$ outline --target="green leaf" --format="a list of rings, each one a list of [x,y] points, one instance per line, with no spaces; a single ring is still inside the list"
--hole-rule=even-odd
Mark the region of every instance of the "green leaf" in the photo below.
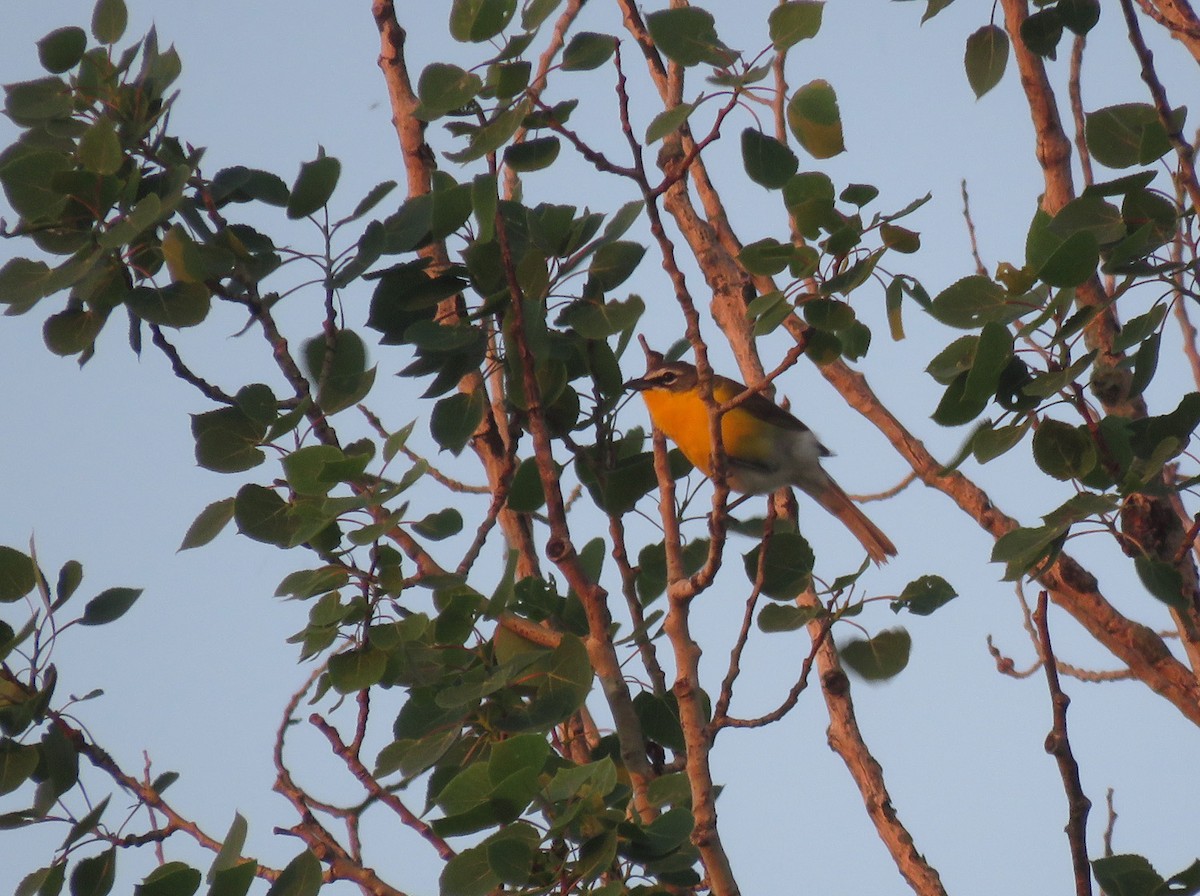
[[[479,159],[496,150],[510,138],[521,124],[528,111],[529,101],[525,100],[504,111],[498,111],[490,121],[472,133],[467,148],[463,150],[445,154],[449,160],[461,164]]]
[[[778,189],[783,187],[798,170],[798,161],[794,153],[783,143],[753,128],[747,128],[742,131],[741,144],[743,163],[749,177],[757,183],[769,189]]]
[[[0,743],[0,795],[10,793],[22,785],[37,769],[39,762],[39,753],[36,747],[22,744],[5,737]]]
[[[69,26],[54,30],[37,42],[39,61],[46,70],[55,74],[63,73],[75,67],[82,58],[86,50],[87,36],[83,29],[75,26]]]
[[[1163,892],[1164,882],[1147,859],[1139,855],[1129,854],[1120,854],[1093,860],[1091,864],[1097,882],[1107,896],[1154,896]]]
[[[0,268],[0,304],[8,305],[8,314],[20,314],[32,307],[36,302],[47,294],[47,285],[51,275],[51,269],[43,262],[14,256]]]
[[[847,667],[868,681],[884,680],[895,676],[907,666],[911,649],[911,636],[901,627],[880,632],[872,638],[851,640],[839,649],[840,656]]]
[[[938,575],[925,575],[908,583],[897,599],[889,604],[894,613],[904,609],[916,615],[925,616],[929,615],[958,595],[951,585]]]
[[[613,35],[591,32],[581,32],[574,35],[563,50],[561,68],[566,71],[592,70],[604,65],[613,54],[618,40]]]
[[[20,599],[33,590],[37,583],[37,573],[32,558],[22,552],[7,546],[0,545],[0,603],[10,603]]]
[[[43,337],[47,346],[53,353],[64,356],[80,353],[91,348],[104,323],[104,316],[88,310],[69,308],[47,318],[43,328]]]
[[[211,293],[203,283],[179,281],[162,287],[150,286],[138,286],[128,293],[125,304],[138,317],[150,323],[175,328],[185,328],[198,325],[206,319],[211,307]]]
[[[673,693],[657,696],[647,691],[642,691],[635,696],[633,703],[634,709],[646,738],[681,754],[686,748],[685,740],[679,717],[678,703]]]
[[[981,97],[998,84],[1005,70],[1009,53],[1009,42],[1006,32],[997,25],[989,24],[972,33],[967,39],[964,63],[969,83],[977,98]]]
[[[814,37],[820,29],[822,22],[824,3],[813,0],[790,0],[774,7],[768,17],[769,34],[776,52],[783,52],[802,40]]]
[[[206,878],[211,885],[218,873],[237,866],[240,862],[248,830],[247,820],[239,813],[235,812],[235,816],[224,838],[220,849],[211,864]]]
[[[819,606],[808,606],[802,607],[788,603],[771,603],[762,607],[757,618],[757,625],[764,633],[773,633],[794,631],[804,626],[824,613],[824,609]]]
[[[57,608],[65,603],[75,592],[83,578],[83,567],[78,561],[70,560],[63,564],[58,575],[55,591],[56,599],[53,605]]]
[[[536,459],[531,457],[524,460],[520,463],[511,481],[507,502],[508,509],[518,513],[532,513],[539,509],[545,502],[544,488]]]
[[[333,194],[340,176],[341,164],[335,157],[321,155],[317,159],[302,164],[298,175],[291,189],[286,208],[288,219],[300,219],[313,214],[325,206]]]
[[[1086,35],[1098,22],[1101,10],[1099,0],[1058,0],[1056,5],[1060,16],[1065,26],[1077,35]]]
[[[102,175],[116,174],[124,162],[124,154],[117,133],[116,126],[112,119],[105,117],[97,120],[80,138],[78,152],[78,160],[86,170]]]
[[[232,473],[248,470],[263,462],[265,456],[259,445],[265,434],[265,427],[251,419],[239,408],[231,406],[193,416],[191,427],[196,443],[195,456],[200,466],[218,472]]]
[[[202,877],[200,872],[180,861],[172,861],[158,866],[138,885],[134,889],[135,896],[192,896],[200,886]]]
[[[428,116],[435,117],[466,105],[483,89],[483,81],[479,76],[452,64],[434,62],[427,66],[422,72],[418,82],[417,94],[420,101],[422,117]]]
[[[1174,566],[1161,560],[1142,555],[1134,558],[1134,565],[1140,579],[1151,595],[1174,609],[1185,611],[1190,607],[1190,600],[1184,592],[1184,583],[1180,571]]]
[[[70,878],[70,896],[107,896],[111,889],[115,880],[116,847],[111,847],[103,853],[80,860],[73,869]],[[107,0],[100,0],[99,6],[107,3]]]
[[[589,266],[589,282],[594,284],[602,293],[614,289],[626,280],[634,271],[644,255],[647,248],[638,243],[620,240],[608,243],[597,250]]]
[[[239,532],[254,540],[282,547],[290,546],[292,536],[297,527],[289,512],[289,505],[272,489],[250,483],[240,488],[235,499],[234,516]]]
[[[267,896],[316,896],[322,885],[322,869],[319,860],[310,852],[306,850],[291,861],[281,872],[279,876],[267,891]]]
[[[683,7],[658,11],[647,15],[646,22],[652,39],[660,51],[674,61],[686,67],[704,63],[721,68],[728,66],[737,58],[737,54],[726,46],[717,36],[714,17],[705,10],[695,7]]]
[[[770,276],[777,274],[784,270],[796,254],[796,247],[790,244],[782,243],[769,237],[744,246],[738,257],[743,268],[749,273]],[[791,305],[785,302],[790,311]],[[776,294],[782,296],[781,292]]]
[[[1168,137],[1155,109],[1150,104],[1133,103],[1110,106],[1087,114],[1085,129],[1086,142],[1094,160],[1110,168],[1122,168],[1149,164],[1171,150]],[[1171,124],[1174,129],[1182,128],[1186,114],[1186,107],[1173,110]]]
[[[972,451],[977,461],[985,463],[1002,455],[1019,443],[1030,426],[1030,420],[1021,423],[996,428],[990,423],[976,432],[971,444]]]
[[[1152,379],[1157,368],[1161,337],[1161,333],[1154,333],[1139,346],[1134,358],[1134,368],[1129,387],[1129,396],[1134,397],[1142,394]]]
[[[1006,324],[1031,309],[1017,302],[1009,302],[1010,297],[1006,290],[986,276],[970,275],[959,280],[939,293],[932,301],[929,311],[934,318],[947,325],[963,329],[975,329],[990,321]]]
[[[328,362],[328,371],[325,377],[329,343],[324,335],[315,337],[305,342],[303,349],[306,366],[313,381],[319,384],[317,402],[328,416],[355,404],[369,392],[374,380],[374,368],[366,370],[367,354],[365,344],[359,335],[351,330],[343,329],[337,331],[333,339],[332,360]]]
[[[115,44],[122,36],[126,28],[128,16],[124,0],[98,0],[94,8],[91,26],[92,35],[100,42],[104,44]]]
[[[1048,525],[1039,527],[1021,527],[1014,529],[997,539],[992,552],[991,561],[1006,563],[1005,581],[1016,581],[1033,568],[1056,556],[1066,538],[1066,532],[1059,526]]]
[[[451,35],[458,41],[477,43],[489,40],[499,34],[508,24],[512,18],[516,7],[516,0],[454,0],[451,7],[449,26]]]
[[[143,592],[144,590],[125,587],[115,587],[104,590],[86,604],[80,625],[99,625],[111,622],[123,616]]]
[[[426,538],[433,540],[441,540],[456,534],[463,529],[463,521],[461,513],[455,508],[446,508],[430,514],[413,524],[414,531]]]
[[[341,694],[350,694],[367,689],[379,683],[382,679],[387,667],[388,658],[386,653],[372,647],[364,647],[335,654],[329,658],[328,671],[333,688]]]
[[[921,248],[920,234],[901,226],[889,223],[883,223],[880,228],[880,235],[886,247],[903,254],[913,254]]]
[[[513,170],[519,172],[528,172],[543,169],[553,164],[559,153],[561,146],[557,136],[547,136],[523,141],[509,146],[504,153],[504,163]]]
[[[763,576],[762,593],[774,599],[791,600],[809,585],[815,558],[811,548],[806,540],[797,533],[776,532],[769,541],[763,565]],[[743,555],[744,569],[749,580],[753,583],[757,578],[761,545],[756,545],[752,550]]]
[[[470,440],[484,417],[486,400],[482,389],[467,393],[460,392],[439,400],[435,405],[430,417],[430,431],[434,438],[442,449],[450,451],[457,456]]]
[[[789,127],[800,143],[814,158],[825,159],[839,154],[845,150],[843,134],[836,94],[828,81],[818,79],[810,82],[797,90],[788,104],[786,114]]]
[[[486,847],[480,846],[466,849],[450,859],[442,869],[439,879],[439,896],[485,896],[504,883],[499,875],[493,870],[489,861]]]
[[[696,103],[682,103],[657,114],[646,128],[645,143],[651,144],[663,138],[677,130],[689,117],[696,108]]]
[[[997,390],[1001,375],[1012,359],[1014,350],[1014,337],[1005,325],[989,321],[982,327],[972,363],[964,384],[963,401],[978,404],[980,411]]]
[[[541,834],[527,822],[519,822],[504,827],[486,839],[482,845],[486,852],[489,866],[502,881],[513,886],[520,886],[528,883],[533,867],[537,848],[541,842]]]
[[[1021,23],[1020,32],[1021,40],[1032,53],[1055,60],[1057,47],[1061,39],[1063,30],[1063,21],[1056,6],[1049,6],[1030,15]]]
[[[1099,260],[1099,246],[1094,235],[1087,231],[1078,231],[1066,239],[1037,270],[1037,278],[1052,286],[1062,288],[1079,286],[1095,273]]]
[[[1038,467],[1049,475],[1061,480],[1068,480],[1085,476],[1098,463],[1098,454],[1094,440],[1085,428],[1078,428],[1054,419],[1044,419],[1035,431],[1033,441],[1033,455]]]

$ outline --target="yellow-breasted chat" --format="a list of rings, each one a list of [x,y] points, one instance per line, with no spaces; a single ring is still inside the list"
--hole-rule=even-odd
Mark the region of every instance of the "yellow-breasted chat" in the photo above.
[[[889,538],[866,516],[821,466],[820,458],[831,454],[803,422],[759,393],[754,393],[721,417],[721,435],[727,462],[726,482],[731,490],[748,494],[768,494],[786,486],[797,486],[854,533],[875,563],[882,563],[898,552]],[[656,428],[673,441],[693,465],[711,478],[713,463],[709,409],[702,397],[697,368],[686,362],[661,363],[661,356],[651,356],[651,366],[644,376],[626,382],[625,387],[640,392]],[[743,384],[716,374],[712,378],[712,394],[717,404],[723,404],[748,391]]]

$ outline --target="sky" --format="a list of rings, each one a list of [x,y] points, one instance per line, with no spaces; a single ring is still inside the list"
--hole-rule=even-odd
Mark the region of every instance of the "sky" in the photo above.
[[[0,440],[0,543],[26,550],[32,537],[47,572],[77,558],[86,570],[81,598],[118,584],[146,589],[135,609],[114,625],[67,633],[55,656],[62,694],[103,686],[105,695],[78,707],[77,715],[127,770],[181,771],[169,794],[177,808],[219,838],[238,810],[250,820],[248,852],[278,867],[298,851],[298,843],[270,834],[291,812],[271,790],[270,748],[284,701],[309,673],[285,638],[304,625],[308,608],[271,597],[280,578],[308,561],[225,533],[205,549],[176,553],[183,534],[199,510],[255,477],[223,477],[196,467],[187,415],[209,409],[150,348],[135,358],[120,326],[109,326],[88,366],[51,355],[41,344],[40,328],[55,299],[29,313],[0,320],[0,381],[5,385],[7,430]],[[915,642],[909,669],[888,684],[853,688],[861,726],[887,776],[895,807],[950,892],[983,895],[1067,891],[1066,805],[1053,760],[1041,750],[1051,711],[1041,674],[1019,682],[998,674],[984,644],[988,635],[1022,667],[1033,659],[1012,588],[989,561],[991,541],[935,494],[914,485],[895,500],[865,508],[900,547],[900,557],[867,580],[872,593],[889,595],[920,574],[942,574],[962,595],[929,619],[904,619]],[[849,152],[830,161],[801,160],[835,180],[880,185],[879,209],[895,209],[930,191],[934,197],[907,225],[922,232],[923,249],[906,268],[934,292],[973,271],[959,186],[966,179],[984,263],[1023,259],[1024,235],[1041,187],[1026,110],[1014,70],[983,100],[973,98],[961,66],[965,36],[986,22],[989,6],[962,2],[920,27],[922,4],[848,0],[827,5],[822,33],[792,54],[791,83],[826,77],[838,92]],[[128,37],[156,26],[161,44],[175,44],[184,62],[171,128],[206,151],[206,172],[237,163],[292,176],[322,146],[344,164],[335,205],[348,210],[377,182],[404,176],[377,61],[378,42],[368,2],[212,2],[203,5],[133,0]],[[788,718],[766,732],[725,732],[713,752],[722,828],[743,892],[898,893],[907,891],[867,821],[851,779],[826,745],[824,705],[812,690]],[[1073,743],[1094,808],[1088,843],[1099,848],[1106,788],[1115,789],[1117,850],[1144,853],[1167,875],[1193,862],[1200,787],[1191,760],[1196,733],[1167,705],[1136,684],[1087,685],[1068,679]],[[938,457],[951,457],[965,432],[939,428],[927,418],[940,394],[922,368],[955,334],[906,307],[907,340],[894,344],[882,322],[882,290],[854,297],[876,334],[862,367],[873,387]],[[795,410],[836,453],[827,468],[851,493],[872,493],[893,486],[906,472],[875,430],[843,405],[815,371],[802,363],[780,381]],[[4,0],[0,32],[0,82],[40,76],[34,42],[56,26],[88,23],[92,4],[75,0]],[[1108,5],[1089,45],[1083,88],[1088,107],[1144,100],[1116,10]],[[1068,495],[1014,456],[967,468],[1007,512],[1029,524]],[[745,716],[780,700],[808,646],[800,633],[755,638],[740,691]],[[215,380],[235,387],[250,380],[258,350],[231,317],[178,339]],[[754,122],[745,112],[728,129],[730,214],[745,242],[783,233],[778,200],[741,177],[735,133]],[[526,202],[567,201],[610,213],[631,197],[569,159],[565,175],[543,172],[526,178]],[[1116,606],[1161,629],[1168,619],[1100,539],[1078,541]],[[694,611],[708,676],[718,676],[743,609],[736,579],[725,602],[714,588]],[[370,403],[393,429],[424,413],[410,382],[391,377],[405,359],[370,341],[381,382]],[[650,256],[626,286],[648,300],[648,337],[669,343],[682,328],[661,270]],[[48,861],[62,831],[5,832],[0,892],[11,891],[23,874]],[[377,861],[408,892],[435,892],[439,862],[413,837]],[[409,21],[412,72],[449,51],[438,3]],[[802,502],[802,527],[833,569],[856,565],[855,545]],[[1050,619],[1060,656],[1086,668],[1112,668],[1112,661],[1058,611]],[[717,20],[724,42],[741,50],[763,46],[765,27],[749,15]],[[310,769],[318,790],[342,781],[317,742],[297,737],[297,765]],[[1195,85],[1195,65],[1172,43],[1154,47],[1168,85]],[[564,77],[563,88],[611,97],[610,71]],[[300,302],[283,315],[293,340],[313,334],[319,318]],[[580,28],[618,32],[609,4],[591,3]],[[122,881],[139,881],[154,860],[150,853],[122,859]],[[859,621],[873,632],[896,623],[885,604],[875,604]],[[603,119],[580,119],[579,129],[605,146],[613,132]],[[317,233],[278,216],[266,224],[303,242]],[[1187,388],[1182,367],[1161,373],[1163,395]],[[641,79],[634,112],[646,124],[656,111]],[[346,296],[347,316],[361,325],[366,295]],[[3,240],[0,263],[28,249]],[[622,411],[633,427],[646,419],[633,402]],[[181,847],[178,856],[206,867],[204,854]],[[763,343],[769,360],[787,348],[777,339]],[[1065,58],[1051,65],[1056,84],[1065,84]],[[3,146],[17,133],[0,119]],[[419,424],[421,450],[437,452]]]

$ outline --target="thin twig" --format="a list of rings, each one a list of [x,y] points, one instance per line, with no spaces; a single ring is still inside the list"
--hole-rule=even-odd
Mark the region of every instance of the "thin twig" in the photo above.
[[[1195,151],[1173,122],[1172,110],[1168,101],[1165,89],[1154,68],[1153,55],[1143,37],[1132,0],[1120,0],[1127,26],[1130,41],[1141,64],[1141,76],[1147,86],[1160,121],[1179,160],[1179,169],[1177,176],[1190,198],[1194,208],[1200,209],[1200,189],[1194,163]]]
[[[1090,185],[1094,183],[1090,152],[1087,146],[1084,111],[1081,89],[1081,72],[1083,56],[1087,38],[1083,35],[1076,35],[1072,44],[1068,82],[1068,92],[1075,132],[1074,144],[1079,155],[1081,168],[1085,185]]]
[[[963,203],[963,214],[966,224],[972,256],[976,267],[976,272],[982,276],[987,276],[987,269],[982,260],[979,251],[975,226],[971,212],[968,188],[965,177],[960,184],[961,195]]]
[[[1048,593],[1041,591],[1033,617],[1039,635],[1039,652],[1044,668],[1051,697],[1053,714],[1052,728],[1046,739],[1045,750],[1056,758],[1068,803],[1068,817],[1066,832],[1072,860],[1076,896],[1092,896],[1092,879],[1086,844],[1086,823],[1091,804],[1083,791],[1078,765],[1072,752],[1067,729],[1067,710],[1071,699],[1063,692],[1060,684],[1047,621]]]

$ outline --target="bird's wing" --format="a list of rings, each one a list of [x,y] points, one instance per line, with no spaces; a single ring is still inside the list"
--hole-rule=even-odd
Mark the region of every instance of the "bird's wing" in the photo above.
[[[810,428],[788,411],[780,407],[761,393],[753,393],[739,407],[755,417],[777,428],[797,432],[810,432]],[[714,384],[714,396],[718,401],[726,402],[745,392],[747,387],[742,384],[720,376]],[[820,456],[829,456],[833,453],[817,441]]]

